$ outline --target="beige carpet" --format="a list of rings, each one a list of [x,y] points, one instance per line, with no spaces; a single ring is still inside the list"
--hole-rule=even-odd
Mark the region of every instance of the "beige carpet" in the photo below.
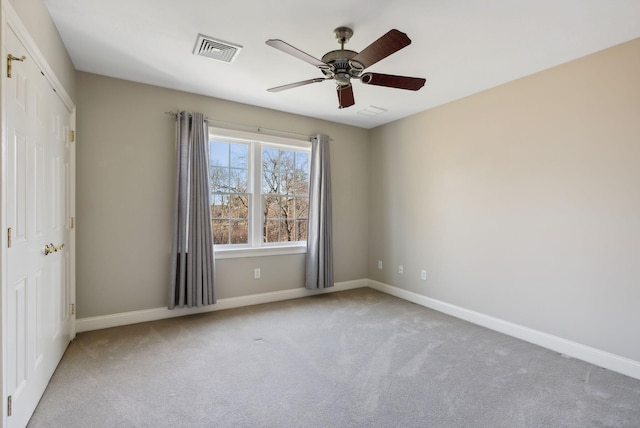
[[[32,427],[505,427],[640,427],[640,381],[594,366],[369,289],[361,289],[313,297],[79,334],[67,351],[28,426]]]

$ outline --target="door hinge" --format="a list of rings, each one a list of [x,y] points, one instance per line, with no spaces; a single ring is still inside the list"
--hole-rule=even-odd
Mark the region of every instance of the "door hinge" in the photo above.
[[[72,130],[70,132],[70,142],[74,142],[75,140],[75,132],[76,131]]]
[[[70,229],[73,229],[75,225],[75,219],[76,218],[72,217],[70,219]]]
[[[22,62],[27,58],[24,56],[20,57],[16,57],[8,53],[7,58],[7,77],[10,78],[12,77],[12,64],[13,60],[14,60]]]
[[[8,235],[8,248],[11,248],[12,244],[12,228],[8,228],[7,237]]]
[[[70,315],[75,315],[75,304],[71,304],[70,307]]]
[[[12,396],[8,396],[7,403],[7,416],[11,416],[12,414]]]

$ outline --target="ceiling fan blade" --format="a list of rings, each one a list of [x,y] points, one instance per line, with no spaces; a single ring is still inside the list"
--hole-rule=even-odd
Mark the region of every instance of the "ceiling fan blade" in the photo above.
[[[313,78],[315,79],[311,79],[294,83],[284,85],[267,89],[267,91],[272,92],[278,92],[289,89],[313,83],[321,82],[325,80],[329,80],[330,79],[322,78]]]
[[[327,64],[312,56],[298,49],[279,39],[268,39],[265,43],[270,46],[282,51],[317,67],[325,69],[330,68]]]
[[[339,107],[340,109],[344,108],[349,107],[355,104],[354,96],[353,91],[352,85],[348,85],[344,86],[337,86],[337,92],[339,103]]]
[[[406,34],[394,29],[392,29],[355,56],[351,61],[354,61],[363,65],[363,68],[367,68],[390,55],[411,44],[411,41]]]
[[[362,83],[367,84],[416,91],[423,87],[427,80],[423,78],[408,77],[375,73],[364,73],[361,77]]]

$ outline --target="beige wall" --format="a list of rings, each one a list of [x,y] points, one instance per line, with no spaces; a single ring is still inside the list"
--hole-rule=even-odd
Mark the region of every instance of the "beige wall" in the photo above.
[[[42,0],[9,0],[78,108],[77,185],[77,305],[79,318],[165,306],[166,302],[173,192],[173,120],[162,113],[179,108],[200,111],[219,119],[311,134],[322,131],[332,136],[336,281],[369,278],[640,361],[640,343],[634,339],[640,320],[640,198],[640,39],[370,131],[220,100],[83,73],[76,74]],[[302,255],[221,260],[217,261],[219,299],[303,286],[304,267]],[[262,280],[252,280],[255,267],[262,268]],[[419,280],[420,269],[427,269],[428,281]],[[405,275],[397,275],[397,264],[405,265]],[[384,271],[375,269],[378,258],[384,261]]]
[[[79,318],[167,306],[174,190],[175,120],[164,112],[180,109],[203,112],[210,118],[311,135],[320,132],[329,134],[333,140],[331,147],[335,249],[335,278],[337,282],[367,278],[368,132],[361,129],[226,101],[84,73],[78,73],[77,182],[77,304]],[[304,255],[217,260],[217,298],[227,298],[304,286]],[[253,268],[262,268],[261,280],[253,280]]]
[[[42,53],[56,76],[74,102],[76,98],[75,75],[75,69],[64,46],[57,30],[50,16],[48,11],[41,0],[9,0],[9,2],[16,12],[24,25]]]
[[[640,39],[601,52],[376,129],[371,131],[369,278],[640,361],[640,341],[636,340],[640,314]],[[428,281],[420,281],[420,269],[428,270]],[[397,275],[397,264],[405,264],[405,275]],[[384,260],[384,271],[376,270],[377,259]]]

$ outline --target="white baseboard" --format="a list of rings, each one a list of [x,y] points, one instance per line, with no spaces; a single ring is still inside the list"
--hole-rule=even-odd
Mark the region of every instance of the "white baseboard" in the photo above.
[[[356,280],[336,283],[332,288],[317,290],[310,290],[303,288],[292,289],[232,298],[219,299],[216,304],[197,308],[178,308],[171,310],[165,307],[84,318],[76,319],[76,333],[84,332],[163,319],[208,312],[267,303],[304,297],[320,294],[335,292],[358,288],[367,287],[368,283],[366,279]]]
[[[536,330],[477,312],[396,287],[372,280],[368,280],[369,287],[382,292],[438,311],[470,322],[549,349],[640,380],[640,362],[633,360]]]

